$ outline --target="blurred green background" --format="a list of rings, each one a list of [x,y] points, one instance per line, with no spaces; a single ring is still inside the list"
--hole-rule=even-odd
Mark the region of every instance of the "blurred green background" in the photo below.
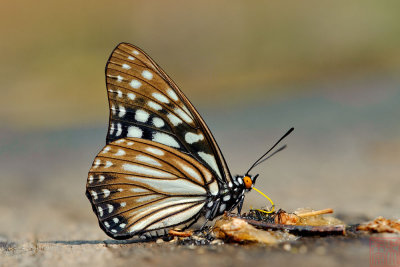
[[[396,1],[112,1],[91,1],[3,1],[0,13],[0,86],[2,94],[0,98],[0,214],[7,219],[0,222],[0,232],[7,227],[12,232],[34,229],[46,233],[57,233],[62,221],[65,231],[87,224],[90,233],[86,237],[104,238],[84,194],[87,172],[94,157],[105,143],[108,115],[104,71],[106,61],[114,47],[122,41],[134,44],[145,50],[171,76],[202,114],[218,141],[233,173],[241,173],[292,125],[296,130],[286,141],[290,147],[255,170],[261,174],[257,186],[274,199],[278,206],[289,211],[299,207],[334,208],[339,213],[399,217],[400,160],[400,3]],[[245,208],[264,206],[266,202],[253,191],[246,199]],[[42,216],[49,217],[45,227],[39,222]]]

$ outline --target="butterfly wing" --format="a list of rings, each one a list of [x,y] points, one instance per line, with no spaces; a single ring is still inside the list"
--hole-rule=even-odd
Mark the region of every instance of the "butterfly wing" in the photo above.
[[[95,159],[89,173],[86,193],[92,204],[93,209],[97,215],[101,227],[111,238],[123,239],[149,232],[153,235],[164,235],[165,230],[174,226],[182,226],[190,224],[197,220],[206,202],[207,196],[218,194],[218,184],[212,173],[205,167],[191,157],[171,147],[147,140],[135,138],[124,138],[109,143],[102,150]]]
[[[160,143],[176,149],[193,157],[209,169],[221,183],[231,182],[231,175],[221,152],[213,136],[204,121],[194,107],[178,87],[156,63],[143,51],[137,47],[126,43],[121,43],[115,48],[108,61],[106,68],[106,75],[110,112],[109,128],[107,138],[107,143],[126,137],[140,138]]]

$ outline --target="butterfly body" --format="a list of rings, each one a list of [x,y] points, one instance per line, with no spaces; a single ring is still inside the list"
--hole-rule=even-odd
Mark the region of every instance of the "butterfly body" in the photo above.
[[[164,235],[172,226],[186,227],[194,223],[203,215],[207,221],[237,207],[240,212],[245,193],[251,190],[256,178],[248,175],[232,177],[218,145],[207,126],[195,108],[177,86],[155,62],[141,49],[126,43],[121,43],[115,48],[108,61],[106,68],[106,82],[108,94],[110,114],[109,127],[106,140],[106,145],[97,155],[89,172],[86,190],[86,194],[99,221],[100,227],[111,237],[117,239],[126,239],[136,235],[145,237]]]

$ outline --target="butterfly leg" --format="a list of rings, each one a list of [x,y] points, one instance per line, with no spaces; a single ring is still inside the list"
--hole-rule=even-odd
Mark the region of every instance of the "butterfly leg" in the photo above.
[[[209,220],[207,218],[205,222],[201,227],[200,230],[201,231],[205,228],[207,223],[208,223]]]
[[[242,208],[244,200],[244,196],[242,196],[239,202],[237,208],[239,216],[241,213]]]
[[[220,205],[220,199],[217,199],[215,202],[214,206],[212,207],[210,219],[211,217],[212,219],[216,217],[217,215],[218,209]],[[209,219],[208,217],[207,219]]]
[[[203,230],[206,225],[211,218],[211,221],[214,217],[215,218],[217,212],[220,205],[220,199],[217,199],[214,204],[211,208],[212,209],[207,210],[205,217],[206,221],[205,222],[200,229],[201,230]]]

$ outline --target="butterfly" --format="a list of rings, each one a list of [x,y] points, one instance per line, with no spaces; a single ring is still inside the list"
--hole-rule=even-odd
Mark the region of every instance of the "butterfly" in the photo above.
[[[195,108],[169,76],[141,49],[128,43],[120,43],[113,51],[107,63],[105,71],[110,113],[106,145],[97,155],[88,174],[86,194],[98,219],[101,229],[109,236],[115,239],[126,239],[136,236],[148,238],[166,235],[169,229],[176,227],[189,227],[203,215],[207,221],[212,220],[226,211],[232,211],[236,206],[240,212],[244,199],[244,194],[252,189],[258,176],[248,174],[251,169],[244,175],[232,176],[225,160],[210,130]],[[261,157],[252,167],[261,162]]]

